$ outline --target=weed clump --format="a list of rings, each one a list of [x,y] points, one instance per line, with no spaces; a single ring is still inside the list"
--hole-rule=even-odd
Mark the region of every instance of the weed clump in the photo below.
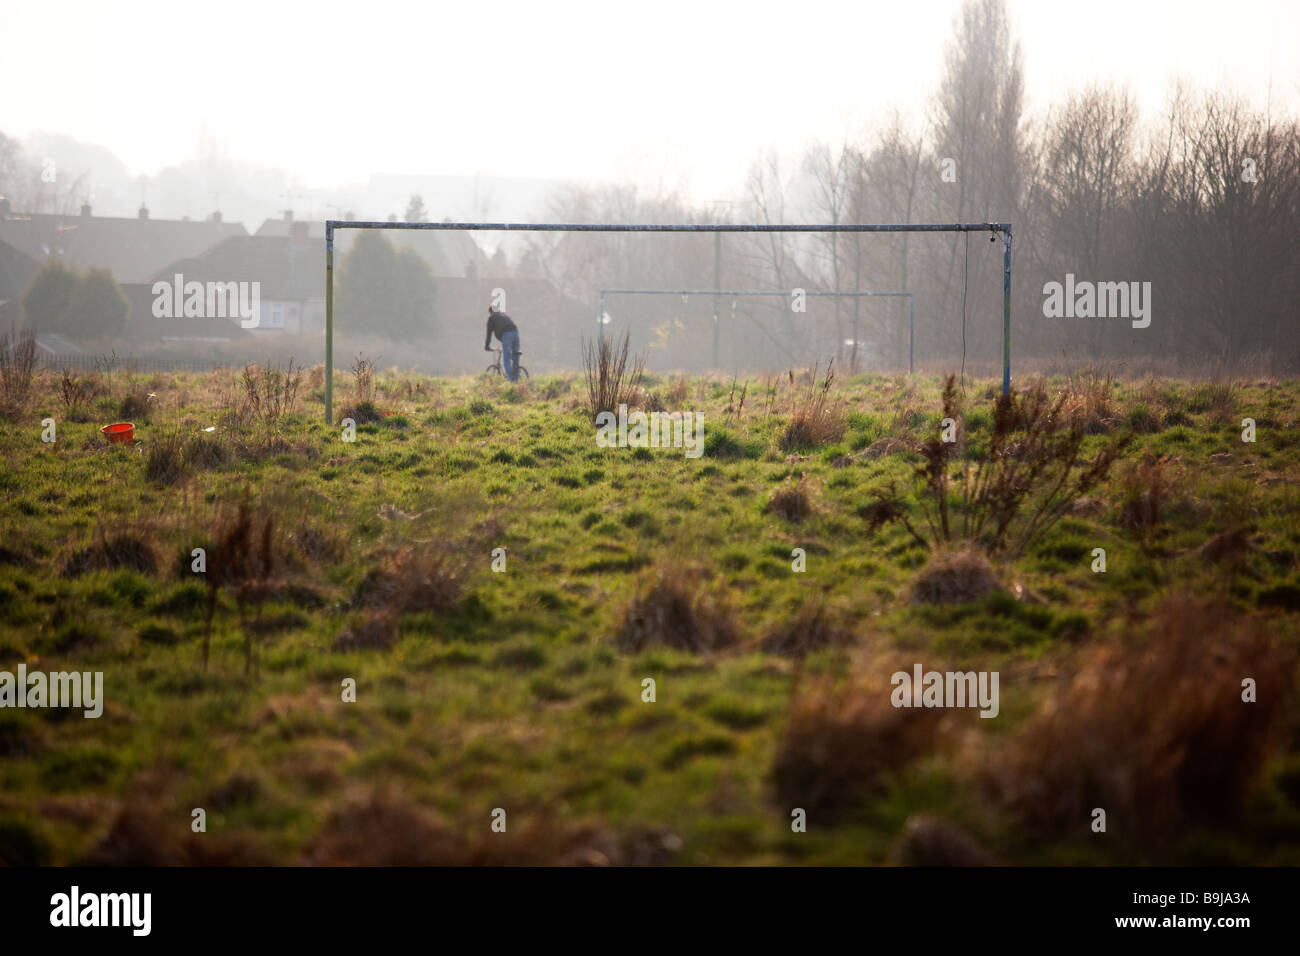
[[[1077,831],[1095,806],[1106,807],[1112,827],[1121,828],[1125,837],[1150,845],[1161,843],[1186,823],[1229,821],[1237,815],[1268,761],[1284,702],[1295,686],[1294,655],[1277,643],[1258,620],[1236,616],[1228,608],[1177,595],[1161,604],[1141,639],[1106,644],[1086,657],[1073,677],[1048,696],[1036,714],[1020,727],[995,762],[992,779],[1005,804],[1037,833],[1063,835]],[[1251,676],[1260,684],[1255,702],[1243,702],[1242,676]]]
[[[958,540],[978,544],[988,552],[1018,555],[1066,514],[1074,502],[1102,482],[1133,437],[1129,432],[1101,447],[1092,461],[1078,464],[1087,433],[1082,415],[1067,408],[1067,392],[1052,400],[1041,380],[1023,392],[1013,390],[997,397],[987,446],[981,449],[965,448],[974,463],[958,459],[964,443],[943,440],[942,432],[913,447],[922,460],[914,471],[928,538],[906,520],[908,508],[892,489],[875,491],[876,505],[868,511],[873,530],[888,521],[900,520],[916,540],[926,547],[938,547]],[[943,393],[942,418],[958,422],[962,419],[954,375],[948,375]]]
[[[1064,408],[1087,434],[1098,434],[1110,431],[1122,421],[1114,398],[1114,383],[1111,375],[1107,374],[1103,377],[1098,370],[1089,368],[1071,376],[1064,391]]]
[[[799,522],[805,519],[813,512],[805,481],[801,479],[799,483],[781,488],[774,492],[764,509],[789,521]]]
[[[188,463],[185,453],[185,441],[178,431],[170,430],[152,436],[145,453],[144,470],[146,479],[159,485],[173,485],[183,480],[188,471]]]
[[[136,421],[148,424],[152,408],[148,393],[137,391],[125,396],[119,406],[117,414],[120,420],[127,421]]]
[[[635,405],[644,372],[644,360],[639,357],[632,359],[629,354],[630,344],[629,333],[625,332],[621,342],[616,345],[611,339],[602,337],[595,343],[584,340],[582,346],[582,354],[587,390],[587,409],[592,422],[602,412],[616,413],[620,404]]]
[[[1170,471],[1168,458],[1148,456],[1125,471],[1121,478],[1121,490],[1118,521],[1120,526],[1132,532],[1143,542],[1148,541],[1160,526],[1175,485]]]
[[[455,607],[464,594],[466,569],[463,564],[448,556],[444,550],[429,546],[414,546],[385,554],[380,567],[369,572],[357,588],[355,603],[366,607],[387,609],[398,615],[425,611],[446,612]]]
[[[19,333],[12,329],[0,336],[0,415],[8,418],[20,416],[26,409],[31,395],[33,375],[37,364],[37,351],[34,332],[29,331]]]
[[[367,400],[344,407],[340,413],[339,424],[345,419],[351,419],[358,425],[376,423],[383,420],[383,415],[372,401]]]
[[[245,674],[250,674],[253,663],[253,631],[245,621],[245,607],[251,603],[259,610],[270,591],[272,575],[277,565],[277,551],[274,539],[274,517],[268,510],[261,518],[260,525],[250,506],[250,493],[247,488],[236,513],[220,515],[213,533],[215,543],[207,555],[207,568],[204,576],[208,591],[207,625],[203,645],[203,666],[206,671],[209,659],[211,630],[220,590],[225,588],[234,593],[244,638]]]
[[[847,647],[854,643],[854,636],[852,632],[835,624],[823,601],[815,599],[804,604],[792,618],[773,627],[760,639],[759,648],[766,653],[787,657],[798,658],[826,649]]]
[[[927,566],[918,574],[911,587],[911,601],[915,604],[945,605],[967,603],[1004,589],[986,555],[976,548],[968,547],[957,551],[941,550],[934,554]]]
[[[834,379],[833,359],[819,384],[816,380],[816,369],[814,368],[808,389],[797,401],[790,420],[781,436],[779,443],[781,450],[788,452],[809,450],[840,441],[846,432],[847,420],[841,402],[833,398],[831,392]]]
[[[158,562],[156,551],[146,538],[127,532],[120,533],[108,537],[101,526],[98,538],[94,543],[71,554],[61,568],[64,577],[77,577],[92,571],[128,569],[151,575],[157,572]]]
[[[342,651],[369,649],[387,650],[396,642],[398,634],[396,615],[389,610],[372,610],[338,636],[335,642],[336,649]]]
[[[728,607],[719,596],[703,586],[703,572],[670,567],[655,571],[648,583],[624,611],[616,642],[619,650],[634,653],[653,647],[668,647],[700,653],[707,653],[728,648],[739,643],[739,634]]]
[[[887,681],[882,677],[876,686],[865,686],[862,679],[819,685],[797,693],[790,706],[788,721],[778,743],[771,774],[776,800],[780,805],[805,808],[810,816],[830,821],[841,819],[860,806],[865,799],[884,790],[889,777],[936,748],[940,710],[892,707]]]

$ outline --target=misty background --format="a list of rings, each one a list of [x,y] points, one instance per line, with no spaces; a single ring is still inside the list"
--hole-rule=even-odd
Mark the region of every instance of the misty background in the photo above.
[[[911,4],[679,5],[613,9],[595,5],[406,8],[383,4],[315,10],[270,4],[178,9],[162,5],[6,5],[11,45],[0,69],[0,323],[44,334],[48,362],[77,361],[101,352],[200,360],[322,359],[325,218],[683,223],[1012,222],[1014,231],[1012,367],[1077,367],[1090,363],[1294,369],[1300,354],[1300,142],[1296,4],[1096,3],[1080,6],[992,0],[936,0]],[[480,369],[483,314],[492,289],[504,289],[533,372],[579,365],[579,336],[627,331],[653,369],[772,369],[829,360],[860,370],[907,367],[906,300],[811,298],[804,314],[780,297],[611,297],[598,315],[601,288],[914,292],[918,367],[995,368],[1001,352],[1002,246],[984,234],[679,236],[394,232],[338,235],[335,359],[361,349],[389,364],[447,373]],[[187,279],[261,282],[265,321],[251,333],[226,320],[159,319],[150,313],[152,283],[183,271]],[[1151,326],[1136,330],[1124,319],[1045,318],[1043,284],[1075,279],[1152,283]]]

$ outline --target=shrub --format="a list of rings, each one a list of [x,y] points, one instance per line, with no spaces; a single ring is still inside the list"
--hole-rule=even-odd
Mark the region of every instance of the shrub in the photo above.
[[[588,395],[587,409],[592,422],[602,412],[616,412],[620,404],[634,405],[644,371],[644,360],[640,357],[629,359],[630,337],[626,331],[618,346],[610,339],[602,336],[595,344],[583,338],[582,355]]]
[[[358,354],[355,358],[351,370],[354,377],[355,403],[360,405],[373,403],[374,395],[375,361]]]
[[[1073,502],[1102,481],[1133,437],[1128,433],[1103,445],[1091,463],[1077,464],[1086,435],[1083,417],[1067,408],[1067,392],[1052,400],[1041,380],[1023,392],[1014,389],[996,398],[988,447],[975,454],[973,465],[960,461],[957,477],[950,474],[960,443],[943,441],[939,433],[913,447],[922,460],[914,472],[929,538],[925,537],[907,520],[908,508],[891,487],[873,492],[877,502],[865,511],[872,531],[891,520],[900,520],[915,539],[930,548],[958,540],[976,543],[991,553],[1005,551],[1016,556],[1067,513]],[[948,376],[943,393],[942,418],[961,419],[954,375]],[[953,512],[955,490],[957,511]]]

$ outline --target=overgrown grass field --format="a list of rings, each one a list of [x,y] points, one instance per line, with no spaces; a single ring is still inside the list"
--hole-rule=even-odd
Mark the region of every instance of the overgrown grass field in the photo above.
[[[583,377],[439,379],[363,368],[335,382],[340,414],[357,422],[354,442],[323,418],[322,371],[94,376],[79,382],[40,372],[23,407],[8,410],[0,434],[0,670],[103,671],[105,708],[98,720],[69,709],[0,709],[0,860],[9,863],[1047,863],[1300,864],[1300,726],[1294,653],[1300,628],[1300,381],[1114,382],[1096,373],[1043,381],[1045,428],[1063,430],[1035,477],[1004,472],[1038,432],[998,404],[994,382],[878,376],[839,380],[813,370],[739,381],[649,375],[626,393],[635,407],[704,413],[705,451],[598,447]],[[891,673],[924,670],[999,672],[1000,713],[891,706]],[[136,423],[134,447],[108,444],[99,427],[121,419]],[[1010,522],[1004,542],[968,526],[979,509]],[[968,496],[980,480],[1015,499],[1002,516],[995,494]],[[956,442],[935,445],[951,416]]]

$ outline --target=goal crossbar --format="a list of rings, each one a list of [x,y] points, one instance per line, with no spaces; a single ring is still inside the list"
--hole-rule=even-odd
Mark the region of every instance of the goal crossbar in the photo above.
[[[325,417],[327,424],[332,424],[334,233],[336,229],[408,229],[442,231],[475,231],[653,233],[797,233],[986,232],[1003,235],[1003,394],[1010,390],[1010,291],[1012,227],[1010,223],[876,224],[844,223],[821,225],[774,224],[655,224],[444,222],[396,222],[365,220],[325,220],[326,253],[326,296]]]
[[[603,334],[606,295],[658,295],[734,297],[771,296],[792,297],[795,291],[687,289],[682,290],[644,289],[600,289],[599,294],[599,309],[597,317],[598,333]],[[804,297],[867,298],[877,297],[894,298],[907,298],[909,302],[909,374],[913,374],[914,343],[915,293],[903,291],[864,291],[844,292],[810,291],[799,290]]]

